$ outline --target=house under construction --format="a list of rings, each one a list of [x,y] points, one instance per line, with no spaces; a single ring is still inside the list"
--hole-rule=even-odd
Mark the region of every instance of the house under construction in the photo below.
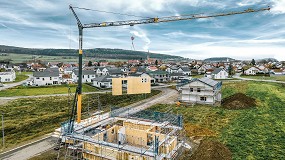
[[[221,90],[222,86],[222,82],[220,81],[216,81],[206,77],[205,77],[197,79],[195,78],[188,82],[181,85],[180,86],[179,91],[180,89],[180,96],[179,100],[182,102],[194,104],[198,103],[199,104],[219,105],[220,105],[222,97]]]
[[[86,120],[82,121],[80,125],[74,124],[74,132],[70,133],[67,133],[68,123],[63,123],[61,130],[61,139],[66,145],[65,158],[72,157],[78,159],[99,160],[103,159],[130,160],[160,160],[175,159],[182,151],[184,144],[182,129],[182,116],[166,113],[143,111],[136,114],[125,116],[119,116],[119,113],[124,113],[127,111],[120,109],[118,110],[114,110],[110,113],[94,116]]]

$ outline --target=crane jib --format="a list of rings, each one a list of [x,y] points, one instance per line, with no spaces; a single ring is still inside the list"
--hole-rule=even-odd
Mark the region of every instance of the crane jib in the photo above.
[[[145,24],[156,23],[169,22],[187,20],[199,19],[206,18],[210,18],[226,16],[242,14],[257,12],[263,11],[270,10],[270,7],[266,8],[263,8],[255,10],[250,8],[246,10],[242,11],[231,12],[225,13],[220,13],[205,15],[189,15],[175,16],[169,17],[153,18],[136,20],[118,21],[110,22],[94,23],[86,24],[82,25],[82,28],[88,28],[105,27],[120,26],[127,25],[134,26],[132,25]]]

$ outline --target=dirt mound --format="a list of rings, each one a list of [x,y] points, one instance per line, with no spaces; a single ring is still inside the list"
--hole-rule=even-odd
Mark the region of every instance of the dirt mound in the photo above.
[[[256,102],[254,98],[249,97],[242,93],[237,93],[229,97],[222,100],[222,107],[228,109],[244,109],[254,107],[256,106]]]
[[[230,151],[226,146],[221,143],[216,141],[204,140],[203,140],[197,149],[194,153],[189,159],[190,160],[230,160],[232,159],[232,155]]]

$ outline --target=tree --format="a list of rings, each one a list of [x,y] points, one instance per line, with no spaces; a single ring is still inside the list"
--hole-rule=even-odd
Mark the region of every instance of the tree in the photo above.
[[[256,64],[255,60],[253,59],[252,58],[251,64],[254,65]]]
[[[230,64],[228,68],[229,75],[231,76],[232,74],[232,65]]]
[[[89,61],[88,63],[88,67],[92,66],[92,61]]]

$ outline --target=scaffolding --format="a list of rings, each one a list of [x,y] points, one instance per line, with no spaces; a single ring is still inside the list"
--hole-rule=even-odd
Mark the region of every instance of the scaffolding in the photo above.
[[[185,83],[179,83],[178,85],[180,93],[180,96],[179,101],[186,103],[193,104],[191,105],[198,104],[205,104],[218,106],[221,105],[221,94],[222,82],[215,82],[217,83],[213,86],[210,86],[210,85],[198,79],[195,78],[190,81]],[[212,98],[213,102],[209,102],[204,98],[204,101],[201,100],[201,97],[211,98]],[[195,85],[191,82],[195,82],[197,81],[203,83],[203,85],[197,84]],[[184,97],[188,96],[187,99]],[[190,85],[191,83],[191,87]]]
[[[91,121],[87,119],[80,124],[74,123],[74,132],[69,132],[70,123],[66,122],[62,123],[61,128],[61,143],[63,143],[64,153],[64,159],[126,159],[130,158],[139,159],[176,159],[182,152],[185,139],[183,131],[183,119],[181,115],[176,115],[168,113],[154,112],[144,110],[133,114],[122,114],[128,112],[129,108],[120,108],[112,107],[111,112],[109,113],[104,113],[110,115],[108,117],[102,118],[104,114],[100,115],[102,119],[96,121],[94,117],[92,123],[85,123]],[[58,159],[60,158],[60,154],[58,154]],[[136,135],[132,133],[136,131]]]

